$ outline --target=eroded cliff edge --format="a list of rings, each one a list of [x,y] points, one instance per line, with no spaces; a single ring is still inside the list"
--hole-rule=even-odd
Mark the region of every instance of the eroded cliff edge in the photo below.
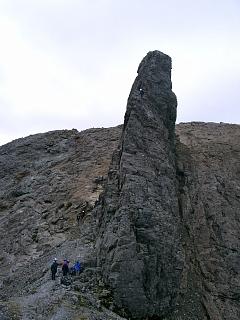
[[[0,194],[0,229],[3,236],[0,243],[2,271],[1,275],[0,314],[1,319],[107,319],[116,320],[128,318],[134,319],[215,320],[236,320],[240,318],[240,241],[239,237],[240,217],[240,125],[201,123],[178,124],[175,128],[176,99],[171,90],[171,59],[160,52],[151,52],[143,59],[129,97],[124,126],[106,129],[91,129],[80,133],[76,131],[57,131],[17,140],[0,148],[1,183]],[[49,265],[55,256],[73,261],[78,256],[84,263],[84,272],[67,287],[57,282],[50,282]],[[76,216],[87,201],[86,214],[77,225]],[[140,87],[145,91],[142,97],[139,92]]]

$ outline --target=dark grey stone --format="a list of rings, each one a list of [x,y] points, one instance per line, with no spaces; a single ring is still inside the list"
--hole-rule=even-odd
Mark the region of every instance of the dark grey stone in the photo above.
[[[180,241],[180,223],[176,182],[175,151],[175,125],[177,100],[171,89],[171,58],[158,51],[148,52],[138,68],[138,75],[133,85],[128,101],[120,147],[114,155],[103,200],[102,206],[98,213],[99,225],[99,232],[97,245],[98,253],[98,263],[101,267],[104,281],[111,287],[117,307],[126,310],[132,317],[160,316],[174,309],[175,301],[179,288],[181,272],[183,265],[183,256]],[[140,94],[139,89],[143,89],[144,95]]]

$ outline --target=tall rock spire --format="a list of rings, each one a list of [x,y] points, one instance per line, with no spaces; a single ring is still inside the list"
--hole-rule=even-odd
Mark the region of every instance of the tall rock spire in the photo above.
[[[128,101],[120,147],[113,157],[105,193],[102,199],[102,206],[98,213],[99,225],[99,233],[97,242],[98,262],[105,282],[112,290],[117,308],[123,309],[133,317],[160,316],[165,314],[174,307],[175,299],[178,291],[182,266],[182,253],[180,247],[179,214],[176,183],[175,154],[175,124],[177,100],[171,89],[171,58],[157,50],[148,53],[139,65],[138,74],[132,87]]]

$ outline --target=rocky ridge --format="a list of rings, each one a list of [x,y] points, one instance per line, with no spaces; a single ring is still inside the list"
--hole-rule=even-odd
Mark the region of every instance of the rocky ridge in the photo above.
[[[176,99],[171,89],[171,59],[159,51],[149,52],[141,63],[129,97],[124,125],[107,129],[90,129],[79,133],[75,130],[54,131],[17,140],[0,147],[0,230],[3,236],[0,243],[2,272],[0,276],[0,319],[39,319],[118,320],[122,319],[209,320],[236,320],[240,318],[240,238],[239,234],[240,220],[240,146],[240,125],[205,123],[190,123],[175,125]],[[59,259],[68,258],[72,263],[77,257],[84,262],[84,272],[78,277],[73,277],[68,285],[60,284],[61,271],[55,282],[50,280],[49,266],[56,255]],[[145,92],[142,96],[139,91],[140,87]]]

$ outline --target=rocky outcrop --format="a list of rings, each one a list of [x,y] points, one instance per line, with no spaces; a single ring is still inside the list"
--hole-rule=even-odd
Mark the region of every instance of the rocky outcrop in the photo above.
[[[67,320],[124,320],[128,319],[169,320],[240,320],[240,166],[240,126],[221,123],[188,123],[175,126],[176,108],[176,99],[171,89],[171,59],[160,52],[149,52],[141,63],[129,97],[124,125],[107,129],[91,129],[81,132],[74,130],[55,131],[16,140],[0,148],[0,255],[1,268],[0,279],[0,320]],[[58,273],[56,281],[52,281],[49,269],[54,256],[61,260],[68,257],[71,265],[77,258],[83,262],[84,272],[61,283],[61,269]]]
[[[98,262],[101,267],[104,281],[112,289],[115,301],[119,309],[137,318],[149,316],[163,316],[174,309],[176,298],[178,293],[183,262],[183,255],[180,240],[180,221],[177,192],[175,157],[175,124],[177,100],[171,89],[171,59],[166,55],[157,51],[149,53],[140,64],[137,77],[134,83],[129,97],[121,141],[119,149],[114,155],[104,196],[98,215],[99,222],[98,249]],[[143,89],[144,95],[138,90]]]

